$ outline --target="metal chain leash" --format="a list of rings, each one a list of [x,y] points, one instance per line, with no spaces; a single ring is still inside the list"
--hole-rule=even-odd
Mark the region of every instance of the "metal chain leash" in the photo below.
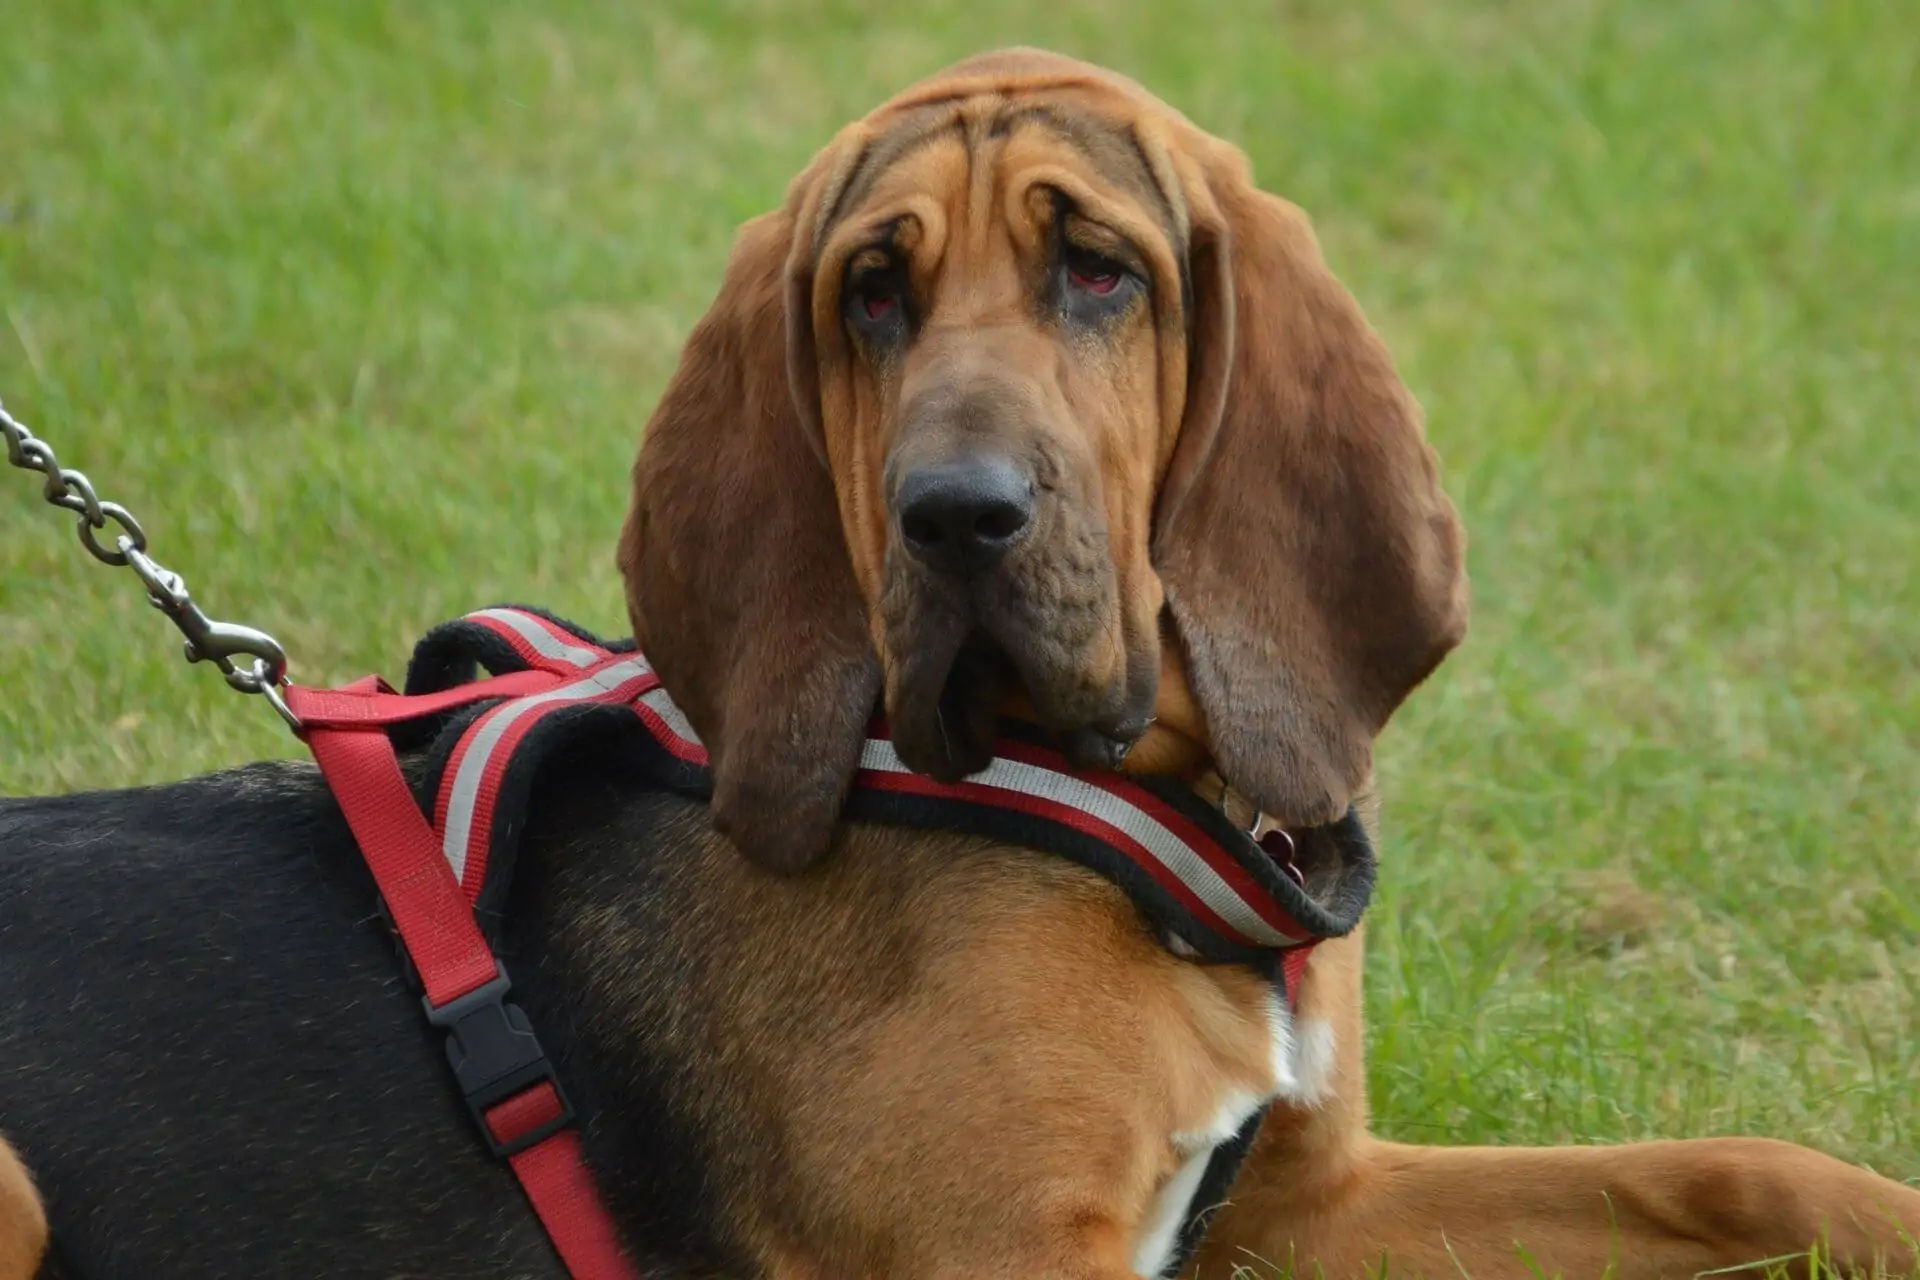
[[[302,726],[279,692],[287,682],[287,658],[281,645],[271,636],[253,628],[209,619],[191,599],[183,578],[146,554],[146,535],[137,520],[120,504],[100,500],[84,473],[61,467],[52,449],[0,406],[0,434],[4,435],[9,463],[45,476],[42,492],[47,502],[77,514],[79,540],[91,555],[106,565],[131,568],[146,587],[149,602],[169,618],[184,636],[184,652],[188,662],[211,661],[233,689],[262,696],[297,734]],[[102,532],[110,532],[112,547],[101,545]],[[235,657],[252,658],[250,665],[235,665]]]

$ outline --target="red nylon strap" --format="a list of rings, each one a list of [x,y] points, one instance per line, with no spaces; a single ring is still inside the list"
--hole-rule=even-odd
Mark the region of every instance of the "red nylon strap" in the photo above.
[[[342,728],[398,724],[491,698],[516,697],[541,692],[561,682],[560,676],[541,670],[526,670],[465,684],[433,694],[409,696],[398,694],[376,677],[368,677],[340,689],[326,690],[289,685],[285,695],[289,706],[305,727]]]
[[[379,728],[359,731],[308,727],[307,742],[343,813],[382,894],[395,927],[418,972],[430,1004],[440,1007],[497,977],[498,967],[401,771],[392,743]]]
[[[550,1083],[542,1082],[487,1110],[485,1120],[496,1141],[504,1145],[510,1145],[560,1118],[563,1110],[559,1095]]]
[[[289,689],[289,703],[302,718],[308,744],[371,870],[431,1004],[438,1008],[496,978],[499,969],[441,852],[440,843],[418,807],[382,726],[472,700],[437,695],[414,700],[392,694],[371,676],[340,691]],[[638,1280],[584,1164],[578,1132],[566,1128],[509,1157],[509,1163],[562,1262],[574,1280]],[[564,1112],[553,1084],[543,1081],[491,1108],[485,1118],[495,1140],[507,1144],[559,1119]],[[448,691],[500,697],[497,680]],[[353,729],[322,723],[329,714],[349,716]],[[553,675],[536,671],[540,679],[539,689],[558,683]]]
[[[510,1164],[569,1273],[578,1280],[638,1280],[638,1272],[626,1258],[582,1156],[578,1131],[568,1128],[509,1158]]]
[[[1282,957],[1283,994],[1290,1008],[1297,1009],[1302,980],[1312,952],[1319,943],[1315,941],[1287,950]]]

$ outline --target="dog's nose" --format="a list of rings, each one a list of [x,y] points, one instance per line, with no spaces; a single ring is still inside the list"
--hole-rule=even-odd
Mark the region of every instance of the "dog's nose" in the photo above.
[[[998,562],[1031,522],[1034,506],[1032,483],[1011,461],[1003,458],[977,458],[916,468],[902,480],[896,498],[905,545],[914,557],[937,571],[958,574],[982,572]]]

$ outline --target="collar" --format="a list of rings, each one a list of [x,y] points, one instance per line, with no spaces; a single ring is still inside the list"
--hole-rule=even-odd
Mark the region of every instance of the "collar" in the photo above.
[[[1285,831],[1226,788],[1212,801],[1177,781],[1073,768],[1038,726],[1004,719],[992,763],[959,783],[943,783],[909,771],[893,747],[884,716],[872,721],[844,812],[852,820],[976,834],[1067,858],[1118,884],[1172,950],[1206,961],[1245,963],[1271,972],[1278,956],[1351,931],[1371,897],[1375,866],[1371,845],[1354,813],[1327,827]],[[520,814],[545,751],[564,733],[587,731],[587,722],[622,735],[647,781],[704,801],[712,792],[709,755],[695,731],[631,641],[602,642],[584,629],[535,608],[504,606],[480,610],[431,631],[416,649],[405,686],[409,695],[434,694],[466,683],[481,667],[496,677],[539,671],[554,681],[539,691],[487,703],[439,728],[430,752],[434,818],[450,868],[477,905],[488,906],[510,873]]]

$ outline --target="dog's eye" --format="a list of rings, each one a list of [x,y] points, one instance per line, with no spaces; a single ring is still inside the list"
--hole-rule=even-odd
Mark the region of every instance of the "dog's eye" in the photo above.
[[[1097,295],[1109,295],[1119,286],[1126,275],[1126,269],[1119,264],[1096,253],[1076,246],[1070,246],[1064,256],[1068,281],[1076,288]]]
[[[849,280],[847,310],[850,318],[857,328],[877,332],[889,325],[903,311],[904,281],[898,266],[871,267],[857,272]]]
[[[857,294],[864,313],[869,320],[876,320],[883,318],[897,306],[899,301],[898,296],[889,284],[881,282],[862,287]]]

